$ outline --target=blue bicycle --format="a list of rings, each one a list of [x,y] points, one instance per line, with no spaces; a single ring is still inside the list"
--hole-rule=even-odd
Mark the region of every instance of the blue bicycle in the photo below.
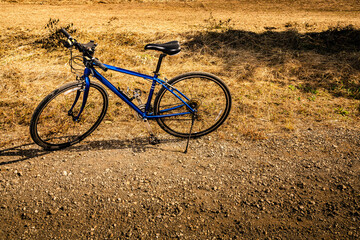
[[[162,61],[167,55],[175,55],[181,51],[180,45],[176,40],[163,44],[147,44],[144,49],[160,51],[161,53],[153,76],[143,74],[101,63],[98,59],[93,57],[97,45],[92,41],[86,44],[82,44],[76,41],[64,28],[60,30],[67,38],[64,45],[71,50],[75,48],[82,53],[82,62],[85,67],[83,74],[77,81],[65,85],[55,90],[45,97],[35,110],[30,123],[30,131],[33,141],[40,146],[48,150],[55,150],[64,148],[80,142],[94,131],[102,121],[108,109],[108,95],[103,86],[96,82],[90,81],[90,76],[94,77],[130,106],[145,122],[150,134],[150,143],[155,144],[159,142],[152,131],[148,121],[155,119],[161,128],[171,135],[188,139],[185,153],[187,150],[190,138],[196,138],[207,134],[215,130],[225,121],[229,114],[231,106],[231,97],[228,87],[217,77],[208,73],[192,72],[180,75],[168,81],[159,78],[159,73]],[[99,68],[105,71],[110,70],[142,78],[151,82],[151,86],[145,104],[140,100],[141,91],[134,91],[132,96],[116,87],[98,72]],[[158,86],[162,87],[155,94],[155,90]]]

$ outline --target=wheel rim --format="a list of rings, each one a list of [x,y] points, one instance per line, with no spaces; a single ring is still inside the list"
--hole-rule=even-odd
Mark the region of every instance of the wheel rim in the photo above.
[[[230,96],[224,86],[215,79],[211,77],[202,75],[196,76],[193,75],[175,80],[170,84],[190,98],[186,101],[190,106],[192,105],[197,111],[195,114],[195,123],[194,123],[192,136],[196,137],[204,135],[216,129],[224,120],[227,117],[230,105]],[[168,133],[182,137],[188,136],[191,124],[191,114],[176,117],[162,118],[158,119],[159,125]],[[156,108],[157,114],[167,114],[183,112],[185,111],[186,107],[177,108],[171,111],[161,112],[165,109],[174,106],[179,105],[179,101],[173,94],[168,91],[160,92],[159,100]]]
[[[77,116],[81,107],[83,99],[83,93],[80,85],[73,85],[62,90],[53,97],[51,99],[43,108],[36,122],[36,133],[40,141],[50,146],[67,146],[79,142],[93,131],[97,126],[105,113],[107,105],[107,100],[105,94],[101,91],[95,85],[91,84],[86,105],[78,121],[74,121],[73,116]],[[69,115],[68,113],[72,106],[76,95],[79,90],[81,95],[73,108],[73,114]]]

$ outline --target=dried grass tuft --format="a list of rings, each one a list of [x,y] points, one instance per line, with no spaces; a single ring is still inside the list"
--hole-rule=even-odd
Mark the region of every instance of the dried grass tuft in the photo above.
[[[233,99],[233,106],[231,114],[224,127],[220,128],[221,136],[232,139],[244,137],[255,140],[264,139],[272,132],[285,133],[316,124],[330,124],[357,127],[360,119],[360,30],[352,25],[330,25],[324,30],[317,30],[316,24],[305,24],[299,21],[288,22],[274,29],[267,26],[268,30],[262,32],[249,29],[240,29],[236,20],[228,18],[216,19],[213,14],[211,20],[202,15],[197,16],[201,24],[196,31],[191,27],[158,32],[154,34],[135,29],[117,26],[120,17],[107,17],[110,23],[98,24],[92,30],[73,25],[77,30],[74,36],[81,42],[86,42],[92,39],[99,44],[96,55],[103,62],[150,74],[155,68],[159,53],[152,51],[144,51],[144,45],[151,42],[164,42],[176,39],[182,42],[183,51],[180,55],[166,58],[162,67],[162,77],[170,78],[185,72],[198,70],[213,73],[219,76],[229,85]],[[68,52],[62,48],[54,48],[49,52],[39,43],[50,34],[44,27],[45,23],[30,29],[23,27],[10,25],[0,32],[1,81],[0,88],[0,130],[3,135],[19,127],[24,130],[28,125],[31,115],[37,104],[51,91],[61,85],[74,80],[68,65]],[[128,107],[111,95],[111,105],[106,120],[107,127],[119,124],[127,124],[129,118],[135,119]],[[150,86],[140,80],[107,71],[106,76],[113,80],[114,85],[126,89],[129,84],[131,89],[138,88],[145,90]],[[18,137],[27,133],[19,132]],[[129,128],[135,128],[135,123]]]

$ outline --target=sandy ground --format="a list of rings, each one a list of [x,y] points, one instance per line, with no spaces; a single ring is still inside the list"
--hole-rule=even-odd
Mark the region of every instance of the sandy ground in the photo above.
[[[118,130],[114,125],[106,137],[96,136],[75,146],[61,151],[47,152],[32,144],[23,144],[2,150],[0,166],[0,210],[1,218],[0,239],[7,239],[142,239],[254,239],[358,239],[360,235],[360,186],[359,182],[360,162],[360,130],[331,129],[315,127],[304,129],[287,136],[270,136],[265,140],[252,141],[243,138],[233,141],[218,139],[216,133],[191,142],[189,154],[182,153],[186,143],[163,134],[159,145],[149,145],[145,136],[122,141],[110,135]]]

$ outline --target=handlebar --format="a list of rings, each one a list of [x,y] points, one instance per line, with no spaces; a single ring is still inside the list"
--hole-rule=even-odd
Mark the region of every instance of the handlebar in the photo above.
[[[59,30],[69,39],[72,39],[71,35],[63,28]]]
[[[90,58],[92,62],[93,63],[97,66],[101,68],[103,71],[107,71],[108,69],[107,67],[96,58],[93,57],[94,52],[97,45],[97,44],[94,43],[94,41],[90,41],[89,43],[85,44],[78,43],[63,27],[60,31],[62,33],[66,36],[69,41],[70,47],[74,45],[76,49],[83,53],[83,57],[84,56],[86,60],[86,58]]]

